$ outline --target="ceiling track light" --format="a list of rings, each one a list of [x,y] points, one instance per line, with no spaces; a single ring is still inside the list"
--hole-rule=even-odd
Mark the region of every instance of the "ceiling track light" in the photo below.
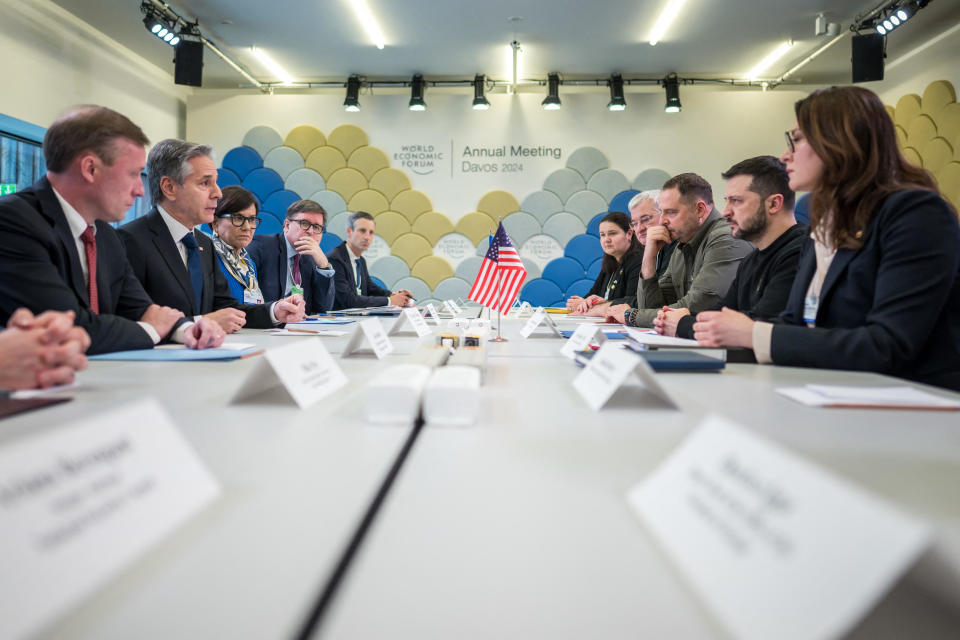
[[[181,40],[180,33],[176,32],[178,20],[174,21],[169,19],[160,13],[153,5],[148,2],[141,3],[141,10],[145,14],[143,19],[144,27],[159,39],[172,46],[176,46]]]
[[[679,113],[682,107],[679,95],[679,81],[675,73],[670,73],[662,81],[666,95],[665,112],[670,113]]]
[[[607,106],[608,111],[625,111],[626,105],[623,88],[624,82],[621,74],[613,74],[608,82],[610,93],[610,100]]]
[[[897,0],[885,6],[877,9],[863,19],[856,22],[850,29],[854,31],[871,28],[880,35],[886,35],[901,26],[913,16],[917,10],[924,8],[930,0],[911,0],[907,2]]]
[[[550,73],[548,76],[548,94],[541,103],[544,110],[557,110],[561,108],[561,101],[559,95],[559,87],[560,81],[558,73]]]
[[[411,96],[408,107],[410,111],[426,111],[426,104],[424,100],[425,82],[422,75],[418,73],[412,77],[411,84]]]
[[[355,74],[349,77],[346,84],[346,96],[343,104],[344,106],[344,110],[348,112],[356,112],[360,111],[359,95],[360,85],[360,78]]]
[[[485,76],[482,74],[477,74],[474,79],[473,83],[474,89],[474,97],[472,107],[475,110],[489,110],[490,104],[484,93]]]

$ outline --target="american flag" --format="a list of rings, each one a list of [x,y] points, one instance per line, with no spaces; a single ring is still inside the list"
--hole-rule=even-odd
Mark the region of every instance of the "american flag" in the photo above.
[[[526,274],[526,270],[515,248],[507,235],[501,221],[491,241],[477,277],[469,293],[468,298],[492,309],[507,313],[517,296]]]

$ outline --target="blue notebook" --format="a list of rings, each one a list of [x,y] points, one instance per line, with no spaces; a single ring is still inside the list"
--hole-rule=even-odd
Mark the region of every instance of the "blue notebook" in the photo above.
[[[229,361],[260,353],[262,349],[254,348],[244,350],[222,349],[209,349],[197,350],[184,348],[163,348],[121,351],[96,355],[88,358],[89,360],[108,361]]]

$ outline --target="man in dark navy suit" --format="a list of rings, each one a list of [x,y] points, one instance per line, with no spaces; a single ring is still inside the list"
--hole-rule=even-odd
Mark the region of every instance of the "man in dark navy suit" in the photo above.
[[[327,214],[321,204],[311,200],[301,200],[291,204],[287,211],[282,233],[269,235],[256,235],[247,250],[257,267],[258,281],[265,299],[273,299],[286,295],[297,294],[303,296],[307,314],[325,313],[333,308],[334,296],[334,269],[319,245],[326,224]]]
[[[299,296],[265,305],[242,305],[231,295],[224,275],[217,265],[212,240],[194,227],[212,221],[221,192],[216,183],[217,171],[208,146],[168,139],[153,146],[147,161],[149,185],[155,206],[147,215],[125,225],[119,230],[127,251],[127,257],[134,273],[152,299],[180,310],[190,318],[202,316],[215,321],[229,334],[245,326],[256,328],[269,328],[280,323],[297,321],[303,319],[303,302]]]
[[[347,231],[347,240],[330,252],[329,258],[336,271],[335,279],[336,293],[335,309],[382,306],[391,305],[406,306],[412,299],[411,291],[403,290],[393,293],[373,282],[362,254],[368,249],[375,235],[375,222],[373,216],[366,212],[358,211],[349,216]]]
[[[139,127],[122,115],[104,107],[85,105],[65,113],[47,129],[43,146],[48,174],[26,190],[0,199],[0,323],[6,323],[17,308],[24,307],[36,315],[48,310],[73,311],[76,324],[90,334],[89,354],[151,347],[162,340],[177,340],[194,349],[220,345],[224,333],[217,324],[184,322],[181,311],[153,303],[130,269],[120,238],[108,223],[122,220],[136,198],[143,195],[141,177],[148,140]]]

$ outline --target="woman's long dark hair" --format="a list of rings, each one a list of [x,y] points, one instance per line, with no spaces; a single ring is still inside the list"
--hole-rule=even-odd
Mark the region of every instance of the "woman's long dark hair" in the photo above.
[[[795,110],[800,130],[824,165],[819,182],[812,194],[810,223],[820,241],[835,247],[859,248],[862,244],[862,235],[879,204],[890,194],[907,189],[924,189],[939,193],[936,184],[928,172],[909,163],[899,150],[893,123],[882,102],[876,94],[864,88],[848,86],[818,90],[796,103]]]
[[[642,246],[630,226],[630,217],[626,214],[622,212],[610,212],[601,219],[600,223],[607,222],[612,222],[622,229],[630,238],[630,245],[620,262],[612,255],[604,253],[603,260],[601,264],[601,272],[608,274],[612,273],[618,269],[622,261],[633,252],[641,250]]]

